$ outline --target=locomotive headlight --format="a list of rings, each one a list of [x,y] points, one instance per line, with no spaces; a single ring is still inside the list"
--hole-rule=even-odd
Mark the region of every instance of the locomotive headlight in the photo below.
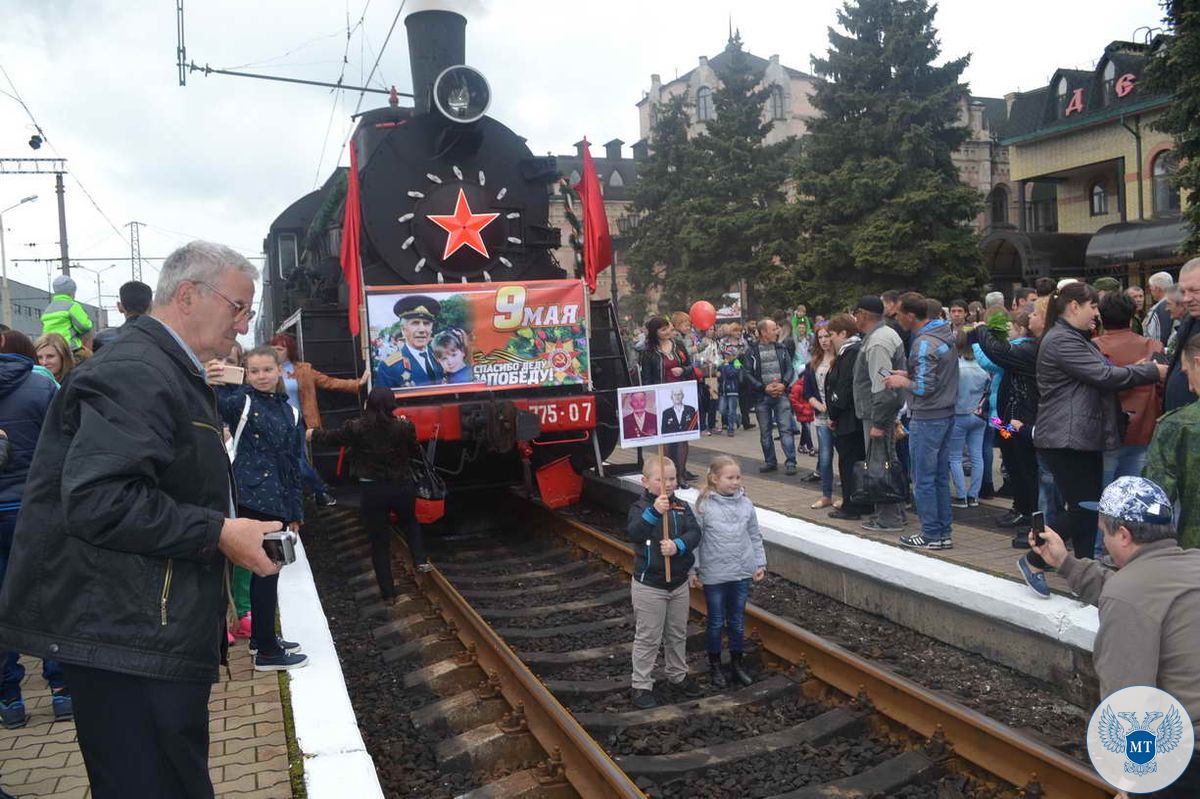
[[[470,123],[478,120],[484,115],[490,103],[490,87],[481,72],[465,65],[455,65],[443,70],[436,78],[433,85],[433,101],[438,111],[447,119],[459,123]]]

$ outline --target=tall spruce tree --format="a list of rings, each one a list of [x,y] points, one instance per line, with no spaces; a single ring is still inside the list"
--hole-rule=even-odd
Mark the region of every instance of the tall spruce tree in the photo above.
[[[1175,152],[1179,157],[1177,174],[1173,180],[1189,198],[1183,214],[1191,231],[1182,251],[1188,254],[1200,253],[1200,5],[1192,0],[1165,0],[1164,5],[1166,13],[1165,22],[1172,35],[1162,40],[1161,48],[1150,61],[1147,70],[1147,88],[1153,91],[1171,94],[1172,101],[1154,127],[1175,137],[1176,144]]]
[[[652,148],[647,158],[638,165],[638,181],[632,191],[634,213],[639,216],[639,225],[632,231],[629,244],[630,282],[635,294],[628,308],[639,322],[646,309],[642,301],[648,290],[658,288],[668,303],[682,302],[686,298],[687,286],[685,271],[687,256],[682,233],[692,175],[696,168],[694,150],[688,136],[689,114],[686,96],[677,96],[655,108],[651,129]]]
[[[782,187],[792,169],[788,159],[790,140],[766,146],[764,141],[774,124],[764,114],[770,87],[759,87],[763,74],[754,69],[737,35],[731,35],[719,77],[723,84],[712,93],[714,117],[706,121],[704,131],[688,139],[691,107],[679,96],[658,107],[648,160],[640,167],[638,187],[634,190],[635,209],[643,214],[631,253],[631,281],[637,290],[656,285],[663,289],[663,299],[671,308],[699,298],[717,299],[744,278],[758,280],[772,261],[762,243],[770,236],[768,221],[774,208],[784,204]]]
[[[943,299],[962,295],[977,288],[983,276],[976,235],[970,224],[980,203],[977,191],[962,182],[950,156],[969,136],[958,120],[959,101],[968,89],[960,80],[969,56],[934,65],[941,51],[933,21],[937,9],[925,0],[848,0],[837,16],[844,33],[830,28],[828,56],[812,59],[815,72],[824,79],[811,99],[822,115],[811,122],[797,179],[799,201],[789,211],[798,222],[793,268],[780,284],[795,299],[822,307],[838,307],[860,294],[889,288],[916,289]]]
[[[697,295],[714,299],[744,278],[752,284],[769,275],[773,253],[762,245],[772,237],[772,210],[784,204],[783,186],[794,166],[788,156],[794,140],[789,139],[768,145],[764,141],[775,125],[765,109],[773,87],[761,84],[763,73],[753,68],[738,34],[734,33],[727,43],[720,87],[713,93],[714,118],[708,121],[704,129],[693,141],[693,147],[704,172],[695,182],[683,231],[690,254],[688,277]]]

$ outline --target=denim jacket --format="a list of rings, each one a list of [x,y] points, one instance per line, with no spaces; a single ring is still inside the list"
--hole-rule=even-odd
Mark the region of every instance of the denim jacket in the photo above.
[[[240,505],[263,514],[277,517],[287,522],[303,520],[303,500],[299,466],[304,439],[304,426],[298,423],[286,393],[264,393],[245,385],[229,387],[217,387],[218,407],[223,421],[229,426],[231,434],[235,434],[248,396],[251,402],[249,414],[239,442],[233,468]]]

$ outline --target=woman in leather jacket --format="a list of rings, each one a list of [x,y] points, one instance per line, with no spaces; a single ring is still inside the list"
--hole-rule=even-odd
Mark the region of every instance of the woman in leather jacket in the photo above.
[[[1166,365],[1149,362],[1123,367],[1110,364],[1090,338],[1099,318],[1097,290],[1085,284],[1074,281],[1053,293],[1047,312],[1046,329],[1037,354],[1037,375],[1039,402],[1034,441],[1068,507],[1065,539],[1073,543],[1075,557],[1091,557],[1097,525],[1097,512],[1080,507],[1080,503],[1098,501],[1102,490],[1103,451],[1120,446],[1118,391],[1162,380],[1166,372]]]

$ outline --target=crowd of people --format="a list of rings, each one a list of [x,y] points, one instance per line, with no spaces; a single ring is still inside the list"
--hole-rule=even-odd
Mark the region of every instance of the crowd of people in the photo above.
[[[635,344],[643,384],[699,380],[702,429],[708,435],[758,427],[765,473],[778,470],[778,441],[787,475],[797,474],[797,452],[817,451],[816,470],[802,478],[820,483],[821,496],[811,507],[874,532],[899,534],[899,544],[916,550],[952,549],[953,509],[979,507],[981,498],[1010,496],[1011,508],[995,522],[1012,530],[1020,575],[1039,598],[1051,597],[1045,574],[1057,569],[1077,596],[1101,611],[1093,658],[1103,698],[1124,687],[1154,684],[1180,701],[1195,721],[1200,716],[1200,467],[1200,268],[1200,257],[1182,265],[1177,282],[1165,271],[1125,291],[1115,279],[1038,281],[1035,287],[986,294],[982,304],[892,291],[861,297],[849,311],[809,321],[803,307],[746,323],[728,322],[697,333],[684,312],[650,319]],[[661,645],[669,684],[689,686],[684,654],[688,581],[703,588],[709,608],[707,642],[713,686],[751,680],[741,662],[744,608],[751,583],[762,578],[766,560],[753,505],[746,497],[737,458],[714,456],[694,509],[672,492],[698,478],[686,470],[686,447],[644,458],[643,497],[630,509],[628,533],[637,554],[631,590],[637,625],[633,651],[632,702],[643,709],[657,705],[650,672]],[[879,457],[905,474],[905,501],[872,492],[870,462]],[[1200,759],[1194,758],[1177,783],[1152,795],[1175,798],[1200,795]],[[731,654],[730,677],[720,667],[723,631]],[[1004,485],[993,486],[997,446]],[[834,455],[842,496],[834,500]],[[908,530],[910,506],[919,526]]]
[[[1200,545],[1200,502],[1189,492],[1188,464],[1200,456],[1190,451],[1195,382],[1187,353],[1200,332],[1200,259],[1181,267],[1178,285],[1168,272],[1153,274],[1146,292],[1135,286],[1123,291],[1113,277],[1095,281],[1039,279],[1036,286],[986,294],[982,303],[956,299],[948,303],[913,292],[890,291],[860,298],[847,312],[809,319],[805,305],[745,324],[734,320],[695,332],[686,312],[651,318],[635,346],[643,384],[689,380],[699,381],[701,430],[708,435],[758,427],[764,473],[778,470],[781,450],[785,474],[798,474],[797,454],[817,455],[816,468],[802,478],[820,484],[821,496],[811,507],[878,533],[896,533],[904,547],[932,550],[953,548],[953,509],[978,507],[982,498],[1011,497],[1011,508],[994,521],[1013,530],[1013,547],[1028,550],[1027,532],[1034,512],[1064,532],[1078,558],[1101,554],[1097,515],[1080,504],[1097,501],[1104,487],[1122,476],[1145,474],[1163,485],[1180,507],[1180,539],[1186,546]],[[870,456],[903,465],[911,502],[871,501],[854,481],[853,466],[867,461]],[[1022,556],[1018,567],[1038,596],[1049,597],[1044,562],[1033,551]],[[698,478],[687,469],[687,445],[676,445],[667,453],[678,467],[681,487]],[[1003,485],[993,485],[997,448]]]
[[[284,334],[244,354],[236,338],[249,332],[257,268],[229,247],[197,241],[180,248],[164,262],[157,289],[132,281],[120,287],[121,327],[97,331],[75,298],[73,281],[59,277],[37,341],[15,330],[0,329],[0,565],[0,725],[21,728],[30,717],[21,692],[24,669],[18,653],[40,657],[55,720],[73,719],[93,797],[165,796],[210,798],[208,697],[234,641],[245,638],[255,670],[292,670],[308,663],[300,643],[283,640],[276,632],[277,580],[287,557],[264,545],[299,532],[304,522],[306,487],[317,508],[335,503],[307,457],[306,439],[347,447],[352,471],[364,487],[360,514],[371,538],[380,593],[386,602],[395,599],[388,531],[395,515],[421,568],[426,571],[410,463],[417,449],[414,425],[397,414],[392,391],[377,388],[366,401],[366,415],[335,430],[322,429],[317,390],[359,393],[368,378],[331,378],[299,359],[295,339]]]

